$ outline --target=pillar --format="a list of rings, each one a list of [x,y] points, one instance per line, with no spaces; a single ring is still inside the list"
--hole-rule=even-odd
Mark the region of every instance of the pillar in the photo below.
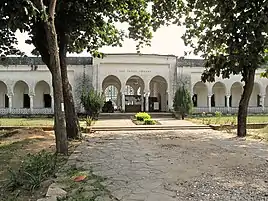
[[[262,108],[262,112],[265,112],[265,95],[261,95],[261,102]]]
[[[208,98],[208,104],[209,112],[211,112],[211,95],[209,95]]]
[[[12,111],[13,95],[8,95],[9,101],[9,113],[13,112]]]
[[[30,108],[31,114],[33,111],[33,103],[34,95],[30,95]]]
[[[120,92],[122,93],[122,111],[125,112],[125,96],[124,92]]]
[[[54,112],[54,97],[55,96],[51,95],[51,108],[53,114]]]
[[[144,109],[144,92],[141,91],[141,110],[143,113]]]
[[[230,95],[226,95],[226,100],[227,104],[226,102],[227,110],[228,114],[230,111],[230,106],[229,101],[230,99]]]
[[[149,93],[146,93],[145,96],[145,111],[148,112],[149,110]]]

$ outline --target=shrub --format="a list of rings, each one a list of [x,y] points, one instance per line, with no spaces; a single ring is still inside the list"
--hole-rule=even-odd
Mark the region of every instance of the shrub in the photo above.
[[[113,113],[114,111],[114,107],[112,101],[109,101],[105,102],[103,107],[102,110],[103,112],[108,113]]]
[[[216,122],[214,123],[218,124],[219,123],[222,116],[222,112],[218,111],[215,112]]]
[[[175,96],[173,102],[173,106],[175,111],[180,114],[182,119],[184,119],[184,118],[187,114],[191,113],[191,112],[193,105],[190,93],[184,86],[180,87],[179,87],[175,94]]]
[[[144,121],[144,125],[155,125],[156,123],[156,121],[152,119],[145,119]]]
[[[145,121],[145,119],[151,119],[151,117],[148,113],[144,112],[140,112],[136,114],[135,117],[138,121]]]
[[[56,171],[57,156],[54,154],[49,152],[43,151],[40,152],[36,154],[28,154],[25,159],[22,163],[18,170],[9,170],[9,182],[7,186],[10,190],[14,190],[20,187],[22,187],[27,190],[32,191],[40,187],[41,182],[42,182],[53,175]]]
[[[86,92],[82,93],[81,98],[81,102],[83,106],[84,107],[86,112],[93,120],[97,118],[101,110],[104,105],[104,96],[96,91],[92,90],[88,91],[90,92]]]

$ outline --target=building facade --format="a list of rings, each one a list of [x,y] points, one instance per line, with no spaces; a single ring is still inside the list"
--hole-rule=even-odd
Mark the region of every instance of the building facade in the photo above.
[[[150,54],[146,55],[134,54],[108,54],[102,59],[93,59],[89,57],[71,57],[67,59],[69,80],[72,86],[77,112],[83,112],[79,98],[83,87],[93,88],[99,92],[104,94],[107,101],[111,101],[115,108],[120,111],[129,112],[145,111],[156,112],[166,112],[172,110],[173,106],[173,98],[177,88],[181,84],[185,84],[191,92],[194,105],[194,113],[211,112],[221,111],[224,113],[237,113],[239,101],[243,90],[243,84],[241,81],[241,76],[233,76],[229,79],[225,79],[217,78],[215,83],[204,83],[200,81],[201,75],[204,69],[202,60],[194,60],[179,58],[173,55],[158,55]],[[28,57],[24,58],[9,58],[3,59],[0,63],[0,115],[15,114],[53,114],[53,91],[51,78],[51,74],[40,58],[35,58]],[[260,77],[260,73],[264,70],[259,69],[256,74],[256,78],[249,105],[249,113],[261,113],[268,112],[268,79]]]

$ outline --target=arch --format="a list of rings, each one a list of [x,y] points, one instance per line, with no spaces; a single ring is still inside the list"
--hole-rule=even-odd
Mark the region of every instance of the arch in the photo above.
[[[51,106],[52,99],[51,101],[51,93],[49,84],[46,81],[42,80],[36,83],[34,91],[35,91],[34,102],[34,108],[51,108],[52,104]]]
[[[13,99],[13,107],[16,108],[30,108],[30,102],[29,91],[29,87],[27,83],[21,80],[15,83],[13,90],[14,94]]]
[[[214,95],[215,107],[225,107],[226,105],[226,87],[224,83],[220,82],[216,82],[212,87],[212,94]]]
[[[2,81],[0,81],[0,108],[8,108],[9,106],[9,99],[7,95],[8,93],[7,85]]]
[[[133,75],[129,77],[126,82],[125,85],[129,85],[133,87],[134,88],[136,88],[137,86],[137,88],[141,87],[142,91],[144,91],[145,85],[144,81],[141,77],[136,75]]]
[[[156,110],[164,111],[168,111],[168,106],[167,104],[168,100],[168,96],[167,92],[168,88],[168,84],[165,78],[159,75],[157,75],[151,79],[149,84],[150,92],[150,100],[151,98],[149,110],[152,111],[158,111]]]
[[[208,88],[206,84],[200,81],[196,83],[195,84],[193,88],[193,91],[196,103],[195,105],[198,107],[207,107],[208,105]]]
[[[261,96],[261,85],[259,83],[255,82],[253,88],[251,96],[249,102],[249,107],[257,107],[261,106],[261,102],[260,104],[261,99],[260,94]]]
[[[239,101],[240,103],[241,96],[243,92],[243,84],[240,82],[236,82],[232,84],[230,92],[230,107],[238,107],[239,105]]]
[[[113,85],[117,88],[118,91],[122,91],[121,90],[122,85],[121,82],[117,76],[113,75],[108,75],[107,78],[106,76],[102,82],[102,90],[105,91],[105,90],[108,86]]]
[[[265,92],[266,95],[264,101],[264,106],[267,107],[268,107],[268,84],[265,89],[266,93]]]

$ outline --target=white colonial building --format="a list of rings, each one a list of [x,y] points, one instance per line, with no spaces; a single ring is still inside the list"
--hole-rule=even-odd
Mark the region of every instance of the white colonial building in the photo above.
[[[195,113],[221,111],[224,113],[237,113],[239,101],[243,90],[243,84],[241,81],[241,76],[233,76],[229,79],[225,79],[217,78],[215,83],[203,83],[199,80],[204,69],[202,60],[195,60],[180,58],[172,55],[136,54],[108,54],[102,59],[93,59],[89,57],[71,57],[67,59],[69,79],[72,86],[78,112],[83,112],[79,99],[79,95],[82,83],[86,82],[87,85],[102,93],[104,93],[107,101],[111,100],[118,109],[125,112],[149,111],[162,112],[166,112],[172,110],[173,106],[173,97],[178,86],[182,83],[186,84],[191,92],[193,99]],[[47,68],[42,62],[40,58],[26,57],[24,58],[7,58],[0,62],[0,114],[4,115],[9,114],[53,114],[53,98],[51,76]],[[254,113],[262,113],[268,111],[268,79],[259,77],[262,70],[258,70],[254,87],[249,106],[249,112]]]

